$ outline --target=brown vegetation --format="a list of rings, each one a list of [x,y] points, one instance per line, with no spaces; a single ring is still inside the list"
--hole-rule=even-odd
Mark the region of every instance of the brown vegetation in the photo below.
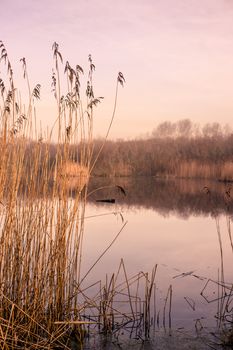
[[[59,177],[60,177],[58,180],[61,185],[64,181],[64,185],[68,188],[74,188],[78,191],[82,191],[82,190],[86,184],[87,185],[89,178],[89,170],[86,166],[82,165],[79,164],[73,161],[66,161],[65,163],[61,165],[60,169],[58,169]]]
[[[65,76],[67,80],[67,94],[61,96],[60,71],[63,61],[57,42],[53,44],[54,68],[52,83],[57,108],[56,123],[45,140],[37,132],[35,109],[37,101],[40,97],[40,84],[31,89],[27,73],[26,59],[22,59],[24,79],[28,88],[28,104],[24,105],[20,98],[20,94],[15,85],[13,70],[4,44],[0,40],[0,62],[3,66],[5,81],[0,76],[0,228],[0,345],[1,349],[50,349],[55,348],[66,349],[70,348],[70,336],[74,335],[76,343],[80,345],[85,334],[84,326],[92,324],[103,328],[102,321],[98,323],[98,317],[93,321],[87,321],[83,316],[86,310],[95,310],[96,315],[100,314],[101,295],[104,291],[100,286],[96,299],[87,297],[82,284],[86,276],[81,277],[82,245],[84,230],[84,218],[87,186],[92,163],[96,161],[92,156],[93,150],[92,128],[94,108],[101,100],[93,95],[92,76],[95,68],[90,55],[88,78],[86,93],[86,105],[80,99],[80,85],[79,76],[84,72],[80,66],[72,68],[67,61],[65,68]],[[75,198],[70,199],[69,193],[70,181],[75,179],[77,192]],[[57,143],[50,142],[55,129],[59,130]],[[117,87],[125,81],[122,73],[118,74]]]
[[[92,325],[98,332],[109,333],[119,333],[121,328],[131,324],[132,330],[140,331],[140,336],[148,337],[150,327],[150,300],[153,292],[156,267],[152,272],[151,278],[142,272],[132,278],[127,277],[123,259],[116,274],[103,284],[96,280],[90,287],[84,285],[90,272],[115,241],[124,227],[125,223],[112,242],[85,274],[81,274],[82,248],[84,233],[84,217],[88,183],[91,172],[102,152],[106,138],[97,150],[93,155],[93,137],[92,133],[94,108],[101,100],[93,95],[92,77],[95,67],[90,55],[85,105],[80,99],[80,85],[79,76],[84,72],[78,64],[74,69],[66,61],[65,76],[67,80],[67,94],[61,95],[60,71],[63,61],[57,42],[53,44],[54,68],[52,84],[57,110],[56,120],[54,127],[45,139],[38,135],[37,128],[34,122],[36,118],[35,109],[37,101],[40,97],[40,84],[31,89],[27,73],[26,59],[22,59],[24,79],[28,88],[28,105],[24,106],[18,98],[19,94],[14,82],[13,70],[4,44],[0,41],[0,61],[5,69],[6,82],[0,76],[0,228],[0,349],[70,349],[74,341],[77,348],[81,348],[84,337]],[[125,296],[124,304],[130,304],[131,314],[126,314],[117,310],[119,297]],[[124,77],[120,72],[117,79],[116,98],[119,84],[123,85]],[[143,280],[144,301],[138,296],[139,286]],[[52,143],[52,135],[56,127],[58,132],[57,143]],[[70,189],[75,181],[75,196],[70,197]],[[135,285],[136,296],[132,296],[132,285]],[[123,281],[119,279],[119,275],[123,270]],[[110,127],[114,117],[113,111]]]
[[[0,247],[0,344],[2,349],[29,348],[49,348],[53,347],[68,348],[68,337],[72,329],[66,322],[79,321],[75,331],[77,337],[82,338],[82,325],[81,312],[83,305],[79,303],[80,289],[79,285],[80,277],[81,251],[83,236],[83,220],[85,204],[85,193],[83,175],[85,172],[85,184],[88,180],[88,171],[90,164],[92,144],[91,124],[82,123],[84,113],[89,113],[91,120],[93,112],[90,105],[94,97],[87,91],[87,110],[82,113],[79,109],[80,102],[79,93],[79,81],[80,67],[73,71],[67,62],[65,72],[68,82],[68,91],[66,104],[60,95],[59,74],[62,58],[57,43],[53,45],[55,68],[53,76],[53,86],[57,104],[58,142],[52,146],[50,135],[46,141],[38,137],[34,123],[36,102],[40,97],[40,84],[31,90],[27,74],[26,62],[23,58],[23,74],[28,86],[29,101],[26,108],[18,99],[19,95],[14,83],[13,71],[4,44],[0,42],[0,58],[6,65],[7,82],[1,79],[1,100],[0,111],[1,115],[0,134],[0,217],[1,224]],[[70,171],[78,176],[80,188],[78,195],[70,202],[67,190]],[[77,158],[77,149],[70,149],[69,144],[82,141],[84,145],[79,152],[79,165],[73,165],[73,159]],[[89,77],[91,79],[93,67],[89,57],[90,68]],[[93,86],[89,81],[89,90]],[[57,323],[66,321],[61,325]],[[85,139],[84,134],[89,135]]]
[[[193,128],[191,122],[186,121],[189,127],[189,132],[184,128],[185,132],[182,134],[169,135],[165,128],[166,123],[162,124],[164,128],[158,127],[151,137],[145,139],[141,139],[126,141],[122,140],[116,141],[107,141],[104,149],[94,170],[93,174],[97,176],[146,176],[167,177],[190,178],[216,179],[219,180],[232,180],[233,144],[233,135],[230,131],[230,128],[222,129],[219,124],[207,125],[201,129],[197,127]],[[98,148],[101,141],[95,140],[94,154]],[[191,134],[192,127],[196,132]],[[180,120],[177,125],[182,124]]]

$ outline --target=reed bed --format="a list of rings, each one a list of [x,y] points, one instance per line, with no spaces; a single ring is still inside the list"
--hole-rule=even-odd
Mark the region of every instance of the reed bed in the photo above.
[[[159,306],[156,312],[156,286],[155,281],[157,265],[153,268],[151,273],[140,272],[132,276],[128,276],[124,261],[122,258],[116,272],[109,277],[107,275],[105,281],[98,281],[89,287],[85,288],[82,295],[83,299],[83,303],[87,305],[81,314],[81,317],[89,322],[88,332],[91,331],[98,334],[110,335],[117,339],[123,335],[126,339],[130,338],[135,339],[145,340],[150,338],[151,331],[154,330],[156,325],[160,326],[159,321]],[[171,328],[171,305],[166,309],[167,300],[165,300],[165,308],[164,305],[162,315],[164,322],[163,327]],[[167,315],[169,319],[169,323],[165,321]]]
[[[45,133],[38,127],[36,108],[40,95],[41,86],[37,83],[33,89],[29,80],[25,58],[21,59],[22,73],[27,89],[27,95],[21,95],[15,83],[13,68],[4,43],[0,40],[0,60],[2,76],[0,76],[0,112],[1,116],[0,133],[0,267],[0,349],[72,349],[72,342],[81,347],[84,338],[91,329],[107,334],[120,332],[121,328],[135,330],[139,337],[148,337],[151,325],[150,304],[153,293],[156,268],[149,279],[148,274],[141,273],[129,279],[122,260],[117,273],[112,276],[104,285],[96,283],[88,288],[83,288],[88,272],[83,276],[81,272],[85,206],[89,178],[107,139],[115,114],[118,90],[118,86],[124,84],[123,73],[118,74],[113,112],[105,139],[93,158],[93,126],[94,110],[103,97],[95,97],[93,85],[94,64],[91,56],[88,57],[89,66],[84,104],[81,97],[80,77],[84,70],[78,65],[71,67],[68,61],[64,65],[58,44],[54,43],[52,48],[54,61],[52,80],[52,87],[56,112],[53,128]],[[145,296],[142,300],[138,293],[140,281],[144,280]],[[119,311],[121,303],[129,305],[129,312]],[[123,282],[119,283],[119,272],[123,273]],[[95,295],[89,295],[93,290],[98,285]],[[71,191],[75,186],[75,195],[71,196]],[[133,296],[132,285],[137,287]],[[62,84],[66,80],[66,91]]]
[[[223,172],[218,164],[208,162],[204,163],[199,161],[192,160],[190,161],[184,162],[181,161],[177,168],[179,169],[175,170],[175,175],[178,177],[185,178],[189,178],[210,179],[218,179],[222,176]]]
[[[84,216],[88,181],[93,166],[97,159],[93,159],[93,123],[94,109],[102,99],[94,97],[93,78],[95,67],[90,54],[88,58],[89,65],[87,83],[85,93],[85,104],[81,100],[80,80],[83,70],[78,64],[72,68],[67,60],[65,65],[57,43],[53,44],[54,67],[52,77],[52,87],[56,109],[54,126],[46,134],[38,130],[38,123],[36,119],[36,106],[40,97],[41,86],[37,83],[33,89],[29,80],[25,58],[21,59],[23,77],[29,94],[21,96],[15,82],[13,68],[4,43],[0,40],[0,60],[2,72],[0,79],[0,112],[1,116],[0,131],[0,257],[0,345],[2,349],[31,348],[42,349],[55,347],[68,348],[67,337],[69,324],[76,324],[76,334],[82,339],[82,326],[87,322],[81,319],[81,313],[85,307],[79,301],[81,291],[80,280],[80,273],[82,257],[82,245],[84,230]],[[70,182],[76,180],[76,196],[70,200]],[[119,72],[116,88],[116,99],[119,84],[123,85],[124,77]],[[61,84],[66,80],[66,91]],[[51,149],[56,150],[52,156]],[[64,70],[64,78],[60,72]]]
[[[55,158],[51,160],[49,149],[52,142],[52,130],[45,141],[38,134],[34,123],[36,102],[40,97],[40,87],[38,83],[33,90],[28,81],[26,60],[22,59],[24,77],[28,86],[28,103],[26,107],[19,99],[19,90],[15,87],[13,71],[5,46],[1,43],[1,60],[6,69],[7,82],[1,81],[1,114],[0,197],[1,203],[0,272],[1,288],[0,292],[1,314],[1,348],[45,348],[54,344],[67,345],[60,341],[61,335],[55,324],[56,321],[79,319],[78,290],[75,286],[80,277],[81,248],[83,236],[83,221],[85,197],[85,186],[88,180],[92,148],[92,121],[93,113],[91,105],[94,97],[92,92],[87,91],[87,105],[88,121],[84,120],[79,93],[79,75],[83,71],[78,65],[74,71],[66,62],[65,72],[68,90],[65,96],[61,96],[60,77],[60,65],[62,65],[62,58],[57,43],[53,45],[55,67],[53,75],[53,87],[57,105],[57,114],[56,119],[58,126]],[[70,202],[67,189],[69,182],[71,165],[79,155],[79,159],[77,176],[80,182],[78,195]],[[91,81],[94,66],[89,56],[89,80]],[[76,152],[70,150],[70,143],[79,144],[83,143]],[[89,90],[93,89],[89,81]]]
[[[206,164],[203,164],[203,162],[191,160],[191,161],[184,162],[180,162],[178,168],[175,172],[176,177],[187,178],[212,179],[231,182],[233,181],[233,163],[230,161],[223,161],[220,163],[206,162]]]

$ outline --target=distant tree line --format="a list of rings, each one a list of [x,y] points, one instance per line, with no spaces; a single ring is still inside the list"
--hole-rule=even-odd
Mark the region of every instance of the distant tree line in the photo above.
[[[223,126],[216,122],[212,123],[206,123],[202,128],[199,124],[193,123],[188,119],[183,119],[176,122],[165,121],[159,124],[152,132],[152,137],[159,138],[163,138],[170,137],[174,138],[183,137],[187,138],[208,137],[213,137],[230,136],[232,132],[231,128],[227,124]]]
[[[169,177],[192,178],[211,178],[225,180],[233,180],[233,134],[229,126],[222,126],[218,123],[206,124],[202,128],[198,125],[192,123],[188,118],[175,123],[169,122],[164,122],[154,129],[150,137],[143,139],[138,139],[127,141],[123,140],[113,141],[107,141],[100,155],[93,172],[94,176],[146,176]],[[93,157],[97,154],[103,140],[95,140],[94,152]]]
[[[206,124],[201,128],[199,125],[191,123],[187,118],[174,123],[170,122],[164,122],[152,131],[151,135],[145,138],[130,140],[117,140],[117,141],[97,139],[93,141],[93,145],[69,145],[71,144],[59,145],[61,152],[67,152],[67,161],[77,163],[91,169],[94,162],[95,164],[91,174],[93,176],[110,177],[144,176],[165,177],[215,179],[233,181],[233,133],[228,126],[222,126],[218,123]],[[60,159],[56,157],[58,149],[58,144],[48,144],[44,140],[40,146],[40,151],[38,152],[39,144],[34,141],[30,141],[24,158],[25,172],[29,173],[28,169],[30,168],[32,159],[36,156],[40,165],[38,172],[35,177],[38,179],[45,177],[45,173],[44,161],[47,165],[46,174],[53,180],[55,163]],[[92,163],[90,164],[85,164],[85,153],[92,152]],[[49,160],[45,162],[45,157]],[[94,161],[98,158],[97,162]]]

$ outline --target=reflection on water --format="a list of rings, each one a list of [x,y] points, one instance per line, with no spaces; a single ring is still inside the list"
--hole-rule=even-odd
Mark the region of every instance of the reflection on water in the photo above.
[[[93,280],[105,278],[105,273],[109,276],[117,271],[120,260],[124,260],[128,276],[132,276],[139,271],[150,272],[154,266],[158,264],[156,276],[156,292],[153,298],[153,309],[155,313],[156,326],[162,327],[165,301],[170,286],[172,286],[172,328],[181,330],[188,329],[199,330],[217,326],[222,306],[219,301],[221,290],[218,283],[232,283],[232,271],[231,267],[233,258],[231,242],[230,216],[232,209],[230,186],[215,182],[185,181],[160,181],[150,178],[145,179],[118,179],[113,182],[103,178],[101,184],[98,179],[92,179],[89,189],[89,200],[86,211],[85,236],[83,246],[83,276],[114,239],[122,226],[122,219],[128,223],[123,231],[111,247],[104,255],[88,276],[86,283],[90,284]],[[105,204],[96,202],[97,199],[107,199],[112,197],[116,200],[114,204]],[[126,191],[126,197],[115,185],[122,186]],[[230,295],[230,291],[225,288],[224,293]],[[220,253],[222,249],[222,260]]]
[[[210,214],[214,215],[226,212],[233,212],[233,203],[230,199],[231,193],[231,184],[226,184],[212,181],[196,180],[166,180],[162,181],[152,177],[143,177],[141,178],[117,178],[113,179],[97,178],[92,178],[90,182],[89,189],[90,194],[88,198],[90,202],[94,202],[99,199],[106,198],[116,198],[117,203],[126,205],[132,207],[152,209],[163,215],[175,214],[187,219],[191,215],[206,215]],[[116,185],[122,186],[126,191],[127,195],[125,196],[117,189]]]
[[[172,336],[163,332],[156,332],[152,338],[145,341],[138,341],[134,339],[128,340],[120,340],[113,337],[106,339],[106,337],[96,337],[94,341],[92,339],[88,339],[85,345],[83,350],[104,350],[117,350],[121,349],[130,350],[177,350],[209,350],[210,347],[206,341],[206,338],[200,336],[198,337],[191,337],[190,335],[179,332],[173,332]],[[216,347],[213,349],[217,349]]]

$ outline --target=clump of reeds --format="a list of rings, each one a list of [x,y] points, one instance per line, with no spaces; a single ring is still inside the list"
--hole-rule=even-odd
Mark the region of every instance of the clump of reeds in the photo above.
[[[19,91],[15,85],[13,69],[6,48],[0,40],[0,61],[5,69],[4,78],[0,77],[0,221],[1,228],[0,241],[0,343],[1,349],[26,348],[51,348],[55,347],[68,348],[67,337],[69,331],[81,340],[84,334],[82,328],[86,321],[81,319],[81,313],[88,303],[80,303],[80,271],[82,256],[82,247],[85,204],[88,180],[96,159],[92,159],[93,149],[93,128],[94,108],[102,100],[94,95],[93,78],[95,67],[90,55],[85,105],[81,99],[80,76],[84,70],[78,65],[71,67],[68,61],[63,66],[63,59],[57,43],[53,44],[54,67],[52,78],[52,86],[57,106],[54,127],[44,138],[37,130],[35,109],[39,99],[41,86],[37,84],[32,88],[28,77],[26,59],[21,59],[23,74],[28,91],[27,103],[22,102]],[[71,199],[69,195],[70,181],[74,178],[78,181],[76,195]],[[61,69],[63,69],[67,82],[66,93],[62,89]],[[117,79],[117,87],[124,82],[124,76],[120,72]]]
[[[131,338],[145,340],[150,338],[151,330],[155,328],[156,319],[158,315],[156,315],[155,298],[155,288],[156,290],[155,280],[157,265],[153,269],[151,274],[141,272],[129,277],[123,259],[121,259],[118,269],[109,279],[107,275],[105,282],[99,281],[84,290],[83,300],[87,300],[87,306],[80,316],[89,323],[90,328],[97,330],[100,334],[110,335],[117,339],[122,335]],[[88,303],[89,300],[92,300],[92,304]],[[165,310],[162,316],[165,318]],[[165,309],[167,301],[165,301]],[[166,327],[165,323],[163,326]]]
[[[219,166],[219,164],[216,164],[212,162],[208,162],[204,163],[199,161],[193,160],[189,160],[191,161],[180,161],[175,171],[175,175],[178,177],[184,178],[188,178],[209,179],[218,179],[220,178],[221,170]]]

